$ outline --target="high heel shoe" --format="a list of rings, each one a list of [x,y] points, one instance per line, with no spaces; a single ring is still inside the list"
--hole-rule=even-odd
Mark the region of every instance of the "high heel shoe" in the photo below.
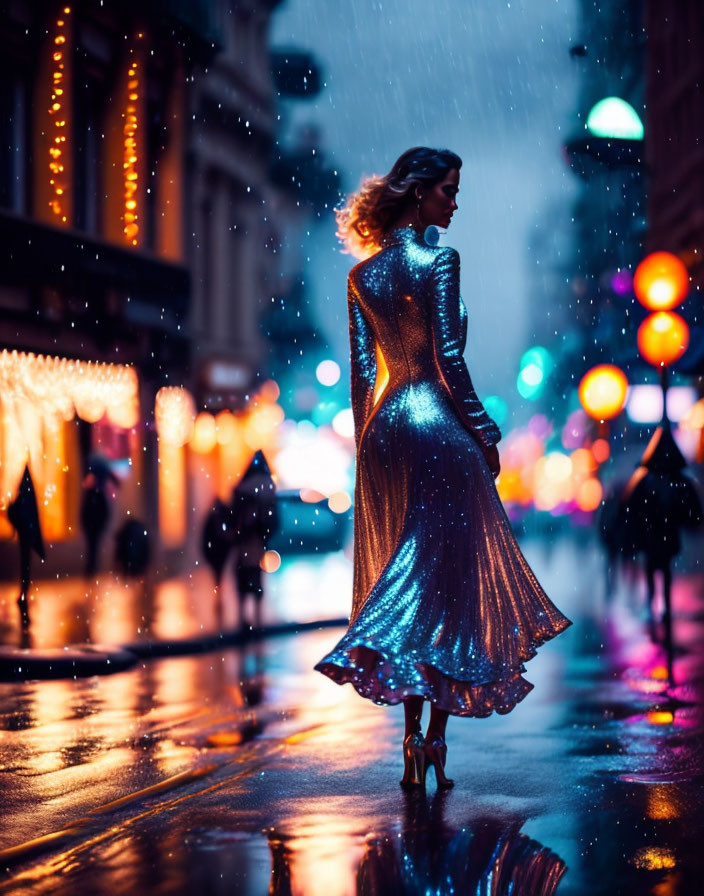
[[[442,789],[448,789],[454,787],[454,780],[446,777],[444,770],[447,753],[447,747],[444,739],[439,736],[434,736],[430,741],[426,741],[424,750],[426,762],[424,772],[424,778],[427,773],[428,765],[431,763],[435,771],[437,786]]]
[[[411,789],[417,787],[424,788],[426,768],[425,740],[420,732],[415,732],[406,736],[403,743],[404,773],[400,785],[405,789]]]

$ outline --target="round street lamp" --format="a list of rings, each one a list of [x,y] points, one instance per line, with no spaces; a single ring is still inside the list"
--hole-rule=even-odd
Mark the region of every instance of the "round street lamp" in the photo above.
[[[647,256],[637,267],[633,279],[633,289],[640,303],[650,311],[667,311],[680,305],[687,295],[689,287],[689,277],[686,267],[678,257],[668,252],[656,252]]]
[[[594,367],[583,376],[578,388],[579,400],[587,414],[594,419],[601,422],[614,418],[619,414],[625,403],[628,384],[625,374],[616,365],[602,364]]]
[[[587,180],[602,166],[612,170],[619,170],[627,166],[640,167],[642,160],[644,130],[642,122],[636,111],[630,104],[618,97],[606,97],[594,105],[588,114],[583,131],[568,141],[564,148],[568,162],[578,175]]]
[[[685,320],[678,314],[668,311],[659,311],[648,316],[639,327],[637,337],[638,348],[642,356],[652,365],[661,369],[676,362],[686,351],[689,341],[689,328]]]
[[[590,111],[587,118],[586,127],[591,133],[601,137],[637,140],[642,140],[644,136],[644,128],[641,120],[634,108],[628,103],[619,97],[611,96],[603,99],[596,103]]]

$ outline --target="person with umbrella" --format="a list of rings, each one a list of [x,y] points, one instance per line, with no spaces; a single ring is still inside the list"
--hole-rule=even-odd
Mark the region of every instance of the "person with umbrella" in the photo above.
[[[44,561],[45,552],[38,512],[35,490],[28,465],[26,466],[16,496],[8,508],[8,518],[18,535],[20,555],[20,594],[17,601],[20,612],[23,631],[28,631],[30,624],[30,619],[28,602],[31,583],[31,555],[32,549]]]
[[[230,507],[220,498],[216,498],[212,507],[205,519],[201,539],[201,550],[204,557],[213,572],[216,585],[219,589],[223,572],[233,545],[233,538]]]
[[[662,572],[664,607],[663,621],[669,633],[671,618],[671,563],[681,550],[681,530],[698,528],[704,519],[701,502],[696,486],[686,473],[686,462],[673,437],[669,425],[663,425],[656,430],[641,459],[640,463],[627,484],[622,498],[625,514],[625,531],[627,550],[634,555],[640,554],[644,556],[650,614],[652,619],[655,590],[655,572]]]
[[[262,451],[258,449],[239,483],[233,491],[231,505],[233,538],[235,554],[235,580],[240,606],[240,622],[243,629],[247,627],[244,610],[247,595],[252,594],[255,603],[254,628],[259,629],[262,621],[261,608],[263,594],[261,562],[267,549],[267,543],[278,527],[278,517],[275,487],[267,462]]]

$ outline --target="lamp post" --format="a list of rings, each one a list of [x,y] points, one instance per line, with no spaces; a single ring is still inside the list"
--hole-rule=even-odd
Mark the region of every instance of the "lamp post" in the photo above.
[[[680,550],[679,530],[698,526],[702,519],[702,507],[695,488],[684,474],[686,462],[673,438],[667,413],[668,367],[682,357],[689,343],[689,328],[684,319],[671,310],[683,302],[688,292],[689,280],[686,268],[676,256],[666,252],[656,252],[648,256],[639,264],[634,276],[634,290],[640,303],[651,312],[638,329],[638,348],[643,358],[659,370],[663,397],[663,416],[624,492],[624,503],[631,534],[630,542],[634,553],[643,553],[645,557],[648,600],[652,619],[656,571],[662,571],[663,583],[665,642],[670,673],[672,665],[671,608],[671,563]]]
[[[667,252],[656,252],[647,256],[637,267],[633,282],[634,291],[640,303],[652,313],[640,325],[637,336],[638,348],[643,358],[659,370],[663,397],[663,413],[661,426],[667,430],[670,426],[667,410],[668,367],[682,357],[689,343],[689,327],[682,317],[671,310],[683,303],[689,288],[689,278],[686,268],[679,258]]]

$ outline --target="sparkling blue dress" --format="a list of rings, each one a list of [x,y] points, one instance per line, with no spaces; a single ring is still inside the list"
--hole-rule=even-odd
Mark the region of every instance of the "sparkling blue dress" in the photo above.
[[[408,226],[388,232],[381,250],[349,271],[348,298],[351,352],[351,393],[357,461],[354,497],[354,553],[352,610],[347,632],[315,668],[340,684],[351,682],[359,694],[379,704],[397,704],[407,696],[420,695],[454,715],[482,717],[510,711],[534,687],[522,677],[524,662],[535,655],[537,647],[570,625],[544,592],[518,546],[481,447],[498,443],[502,434],[477,397],[463,355],[467,332],[467,313],[459,292],[459,255],[456,250],[427,245],[422,232]],[[383,392],[374,403],[377,342],[390,375]]]

